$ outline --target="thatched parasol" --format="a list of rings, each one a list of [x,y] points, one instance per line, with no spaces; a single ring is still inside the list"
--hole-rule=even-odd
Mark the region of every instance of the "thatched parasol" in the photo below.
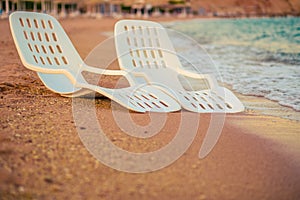
[[[131,6],[135,4],[140,4],[144,5],[149,4],[153,6],[157,6],[166,5],[169,3],[169,0],[124,0],[122,1],[125,6]]]

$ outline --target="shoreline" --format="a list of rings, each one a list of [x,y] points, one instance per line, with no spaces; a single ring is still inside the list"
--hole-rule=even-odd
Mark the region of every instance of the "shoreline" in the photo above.
[[[245,101],[249,110],[254,113],[261,114],[268,116],[276,116],[292,120],[299,121],[300,121],[300,110],[295,109],[292,105],[281,103],[279,101],[268,98],[262,95],[261,96],[252,94],[246,94],[239,92],[235,91],[233,88],[234,86],[227,82],[220,82],[219,84],[223,85],[233,91],[234,91],[240,95]],[[179,22],[178,25],[182,24],[182,21],[181,21],[173,20],[175,21],[167,22],[163,22],[163,25],[165,25],[169,28],[173,28],[174,26],[176,27],[177,26],[172,23],[176,23]],[[191,19],[191,22],[192,21],[196,20],[197,22],[202,20],[201,18],[197,18],[195,19]],[[213,18],[210,20],[219,20],[222,18]],[[224,18],[224,20],[231,20],[231,18]],[[194,39],[191,35],[187,36],[193,39]],[[203,49],[207,52],[207,50],[201,45]],[[267,52],[269,50],[263,49]],[[204,22],[207,19],[203,19]],[[258,49],[260,48],[258,47],[254,47]],[[246,19],[244,18],[238,18],[241,19]],[[197,41],[200,43],[202,42]],[[261,102],[261,104],[258,103]],[[290,64],[285,64],[288,65]]]
[[[251,115],[270,117],[280,118],[281,119],[294,121],[295,123],[299,123],[300,121],[300,111],[295,110],[291,107],[279,104],[277,101],[271,100],[264,97],[263,96],[245,95],[235,91],[232,87],[232,85],[226,83],[222,83],[222,85],[234,92],[234,93],[243,103],[246,109],[244,112]]]
[[[25,68],[21,63],[13,43],[9,30],[8,21],[0,21],[0,25],[5,28],[0,37],[0,87],[1,91],[0,106],[0,124],[1,128],[0,141],[0,195],[5,199],[45,199],[52,198],[63,199],[67,198],[90,199],[206,199],[294,199],[300,198],[299,190],[300,142],[299,122],[272,116],[265,116],[247,111],[246,112],[226,115],[225,124],[220,138],[213,150],[205,159],[198,159],[198,153],[210,121],[211,115],[207,114],[193,114],[194,117],[200,117],[200,123],[195,140],[183,156],[171,165],[158,171],[144,174],[133,174],[117,171],[104,165],[93,157],[84,146],[76,130],[87,127],[77,127],[72,114],[72,99],[63,97],[48,90],[41,82],[35,73]],[[168,143],[177,131],[179,112],[168,113],[169,120],[163,131],[150,141],[137,140],[124,137],[124,132],[112,122],[113,118],[109,99],[102,98],[97,100],[96,106],[98,119],[106,128],[115,145],[137,152],[144,148],[154,149]],[[112,32],[115,19],[94,20],[82,18],[75,20],[71,19],[59,20],[81,57],[85,58],[94,47],[107,38],[102,32]],[[135,122],[144,125],[149,123],[149,116],[136,113],[131,113]],[[261,103],[261,99],[253,97],[252,101]],[[248,97],[237,95],[243,102]]]
[[[243,100],[244,105],[248,108],[248,112],[253,114],[266,116],[279,117],[279,118],[294,121],[298,123],[300,122],[300,111],[295,110],[291,107],[279,104],[277,101],[270,100],[264,97],[248,95],[240,94],[238,92],[238,97]]]

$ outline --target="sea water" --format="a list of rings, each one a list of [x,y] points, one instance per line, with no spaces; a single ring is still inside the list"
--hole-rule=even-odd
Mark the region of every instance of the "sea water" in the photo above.
[[[277,102],[281,105],[293,108],[296,111],[300,111],[300,18],[292,17],[286,18],[264,18],[242,19],[218,19],[204,20],[200,19],[188,21],[175,22],[164,24],[164,26],[173,31],[174,30],[180,34],[170,34],[174,45],[181,53],[187,62],[193,63],[203,73],[214,71],[219,80],[231,85],[234,91],[247,95],[251,95],[263,97]],[[203,56],[206,52],[212,61],[209,61]],[[197,47],[196,43],[203,49],[201,50]],[[177,37],[181,34],[185,36]]]

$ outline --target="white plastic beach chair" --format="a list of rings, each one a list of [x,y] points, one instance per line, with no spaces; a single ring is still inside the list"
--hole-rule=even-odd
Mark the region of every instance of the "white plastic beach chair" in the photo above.
[[[166,30],[159,24],[155,22],[139,20],[121,20],[116,23],[114,32],[115,36],[115,42],[120,68],[124,70],[143,73],[142,79],[148,83],[159,83],[167,93],[174,96],[180,103],[182,107],[190,111],[205,113],[232,113],[244,111],[244,106],[233,93],[224,87],[220,87],[212,75],[204,74],[199,74],[184,70],[170,40]],[[205,89],[196,91],[189,91],[184,88],[179,79],[179,75],[181,75],[195,79],[199,79],[208,83],[209,87]]]
[[[30,12],[15,12],[10,15],[10,27],[17,50],[25,67],[38,72],[39,76],[46,86],[53,91],[61,94],[79,96],[87,93],[91,91],[95,91],[109,98],[127,108],[139,112],[153,111],[156,112],[169,112],[181,109],[180,105],[171,97],[163,92],[157,87],[150,85],[137,85],[126,72],[119,70],[104,70],[88,66],[84,63],[70,40],[57,20],[50,15]],[[118,89],[110,89],[91,84],[86,81],[82,74],[83,71],[104,75],[119,75],[124,76],[128,79],[129,83],[134,85],[130,87]]]

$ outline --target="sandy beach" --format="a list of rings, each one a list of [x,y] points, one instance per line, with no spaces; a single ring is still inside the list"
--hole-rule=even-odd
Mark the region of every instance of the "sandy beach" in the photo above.
[[[199,200],[210,199],[268,199],[273,200],[288,199],[295,200],[300,198],[300,123],[297,121],[259,114],[248,109],[242,113],[226,115],[225,125],[218,143],[207,157],[203,159],[198,159],[198,153],[209,124],[211,115],[207,114],[192,114],[196,117],[200,117],[200,122],[195,139],[189,149],[175,162],[169,166],[155,172],[136,174],[117,171],[104,165],[92,156],[84,146],[78,135],[72,112],[72,99],[63,97],[48,90],[39,79],[36,73],[25,68],[21,63],[11,36],[8,20],[0,20],[0,163],[0,199],[195,199]],[[167,114],[168,120],[163,132],[148,140],[136,139],[125,135],[112,120],[111,101],[105,98],[98,98],[96,102],[97,115],[100,122],[106,130],[108,137],[118,146],[133,152],[142,152],[157,149],[171,141],[176,131],[179,112]],[[84,18],[75,18],[60,21],[82,58],[86,57],[92,49],[107,37],[104,33],[112,32],[116,19],[105,18],[100,20]],[[149,121],[149,115],[131,112],[131,116],[139,125],[146,125]],[[238,95],[242,102],[254,101],[260,103],[261,99]]]

